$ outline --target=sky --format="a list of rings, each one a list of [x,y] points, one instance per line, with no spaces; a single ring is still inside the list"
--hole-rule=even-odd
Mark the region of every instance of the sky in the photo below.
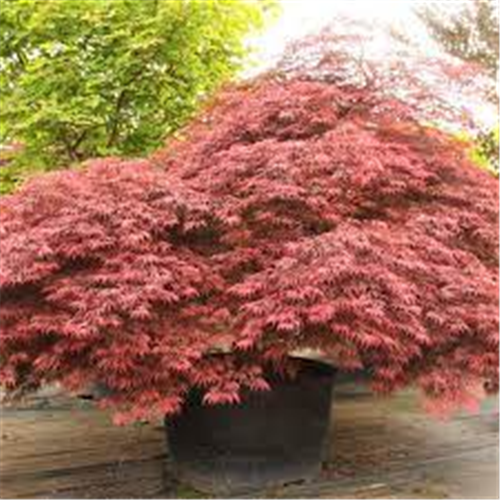
[[[424,6],[430,6],[434,8],[444,8],[448,11],[458,10],[470,0],[281,0],[281,16],[262,34],[250,41],[255,51],[253,56],[254,64],[243,72],[243,77],[251,77],[272,66],[278,58],[289,41],[300,38],[309,33],[318,31],[326,25],[331,24],[333,19],[339,15],[354,19],[372,22],[377,25],[395,29],[406,34],[418,44],[419,48],[429,54],[439,52],[439,48],[433,40],[429,37],[423,24],[415,14],[415,10]],[[489,127],[494,125],[497,119],[495,110],[488,104],[483,105],[476,103],[474,107],[474,114],[478,114],[479,120]],[[385,40],[381,40],[381,46],[376,50],[384,50],[384,43],[387,48],[391,42],[389,36]]]
[[[288,41],[301,37],[311,32],[317,31],[331,22],[334,17],[340,15],[346,15],[351,18],[367,20],[395,27],[418,37],[424,44],[431,43],[414,12],[415,8],[430,3],[434,0],[281,0],[282,10],[280,17],[265,33],[255,39],[252,44],[256,49],[255,59],[259,61],[259,68],[267,66],[279,55]],[[449,5],[460,5],[464,0],[441,0]]]

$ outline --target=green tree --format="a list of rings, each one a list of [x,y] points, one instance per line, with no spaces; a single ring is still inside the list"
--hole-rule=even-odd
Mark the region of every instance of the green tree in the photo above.
[[[204,98],[239,70],[247,50],[243,37],[261,28],[275,10],[275,0],[1,0],[0,19],[0,88],[2,103],[0,114],[0,144],[22,144],[22,150],[0,171],[3,178],[11,183],[28,170],[48,169],[77,163],[87,158],[108,155],[131,156],[145,154],[160,145],[165,138],[184,124]]]
[[[488,170],[498,177],[499,175],[499,127],[497,123],[497,126],[491,130],[479,133],[475,139],[476,144],[471,153],[472,160],[479,166]]]

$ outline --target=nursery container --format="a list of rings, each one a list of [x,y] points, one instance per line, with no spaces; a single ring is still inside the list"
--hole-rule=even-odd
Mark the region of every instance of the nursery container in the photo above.
[[[282,484],[310,478],[319,472],[325,454],[329,431],[332,394],[335,370],[326,364],[309,360],[294,360],[298,365],[298,376],[292,380],[268,374],[267,379],[271,382],[272,390],[268,392],[243,392],[241,404],[208,406],[201,403],[202,394],[195,390],[190,393],[180,414],[166,419],[167,439],[174,469],[179,480],[206,492],[219,493],[235,492]]]

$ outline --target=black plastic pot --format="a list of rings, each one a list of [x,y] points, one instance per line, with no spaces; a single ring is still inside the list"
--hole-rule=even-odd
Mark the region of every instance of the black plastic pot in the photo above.
[[[166,421],[167,437],[173,464],[178,479],[206,492],[219,493],[230,493],[286,483],[309,478],[319,472],[324,455],[329,432],[333,383],[335,370],[327,365],[309,360],[295,360],[299,365],[299,375],[293,380],[286,380],[270,375],[273,390],[263,393],[247,392],[242,395],[242,402],[237,405],[211,406],[201,405],[201,393],[194,391],[190,393],[181,414]]]

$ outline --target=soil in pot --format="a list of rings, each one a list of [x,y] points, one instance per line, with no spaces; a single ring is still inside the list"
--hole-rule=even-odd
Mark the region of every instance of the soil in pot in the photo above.
[[[299,369],[297,377],[292,380],[268,374],[273,389],[269,392],[246,392],[242,394],[242,402],[237,405],[211,406],[201,405],[201,392],[191,391],[181,414],[166,421],[167,437],[174,468],[179,480],[188,483],[201,490],[214,493],[230,493],[267,487],[310,478],[318,473],[324,458],[325,446],[329,431],[333,383],[335,373],[334,369],[322,363],[308,360],[296,360]]]

